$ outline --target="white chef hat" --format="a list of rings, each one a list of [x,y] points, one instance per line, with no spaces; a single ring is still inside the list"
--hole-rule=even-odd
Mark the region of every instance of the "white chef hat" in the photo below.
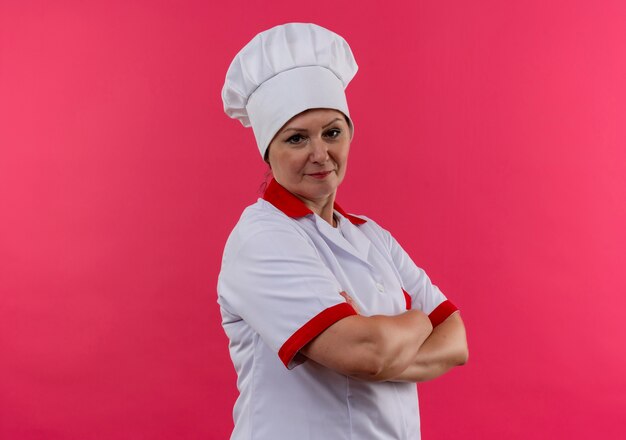
[[[260,152],[263,158],[272,139],[284,124],[296,115],[306,110],[316,108],[326,108],[339,110],[349,118],[349,112],[344,90],[355,75],[358,68],[348,43],[340,36],[316,24],[290,23],[271,28],[255,36],[234,58],[228,70],[222,92],[225,113],[231,117],[237,119],[246,127],[252,126]]]

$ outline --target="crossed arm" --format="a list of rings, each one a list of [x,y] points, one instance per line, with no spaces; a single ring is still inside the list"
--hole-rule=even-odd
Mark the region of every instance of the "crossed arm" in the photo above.
[[[443,375],[456,366],[464,365],[467,361],[469,355],[464,324],[458,311],[451,315],[444,321],[434,328],[429,336],[420,347],[415,358],[403,372],[391,379],[395,381],[418,382],[430,380]]]
[[[462,365],[467,361],[468,353],[464,324],[458,312],[454,313],[434,329],[427,315],[418,310],[410,310],[397,316],[384,316],[380,315],[368,317],[357,315],[347,317],[335,323],[302,348],[301,353],[316,362],[342,374],[368,381],[395,381],[418,382],[429,380],[440,376],[456,366]]]

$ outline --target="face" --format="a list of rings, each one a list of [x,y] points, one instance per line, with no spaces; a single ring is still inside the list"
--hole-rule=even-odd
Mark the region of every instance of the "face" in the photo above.
[[[351,130],[342,112],[329,109],[311,109],[297,115],[285,124],[270,143],[268,160],[276,181],[311,207],[325,203],[334,196],[345,175],[351,137]]]

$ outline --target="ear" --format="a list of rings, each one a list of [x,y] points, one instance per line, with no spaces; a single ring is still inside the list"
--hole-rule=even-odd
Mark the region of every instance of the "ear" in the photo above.
[[[269,156],[269,147],[264,156],[264,161],[268,166],[271,171],[272,168]]]
[[[271,169],[271,165],[269,159],[269,145],[264,154],[263,160],[267,163],[270,169]]]

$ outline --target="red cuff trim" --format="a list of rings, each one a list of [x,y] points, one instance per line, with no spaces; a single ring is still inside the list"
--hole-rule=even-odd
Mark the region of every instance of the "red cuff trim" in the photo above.
[[[446,300],[440,304],[429,314],[429,318],[431,321],[433,328],[440,324],[445,320],[453,313],[459,309],[450,301]]]
[[[406,310],[410,310],[412,305],[412,299],[410,295],[403,289],[402,290],[404,294],[406,305]]]
[[[283,364],[287,367],[298,351],[313,339],[333,324],[343,318],[357,314],[353,307],[347,303],[341,303],[324,310],[310,320],[294,333],[283,345],[279,350],[278,354]]]

